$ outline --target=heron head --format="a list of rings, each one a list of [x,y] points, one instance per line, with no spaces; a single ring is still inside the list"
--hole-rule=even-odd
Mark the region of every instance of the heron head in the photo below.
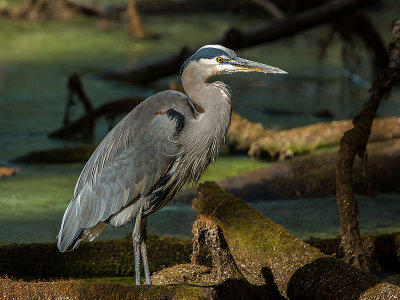
[[[234,51],[220,45],[207,45],[202,47],[184,62],[181,71],[193,63],[196,63],[198,69],[199,67],[209,75],[207,76],[212,76],[220,74],[229,74],[239,72],[256,72],[280,74],[287,74],[287,72],[275,67],[238,57]]]

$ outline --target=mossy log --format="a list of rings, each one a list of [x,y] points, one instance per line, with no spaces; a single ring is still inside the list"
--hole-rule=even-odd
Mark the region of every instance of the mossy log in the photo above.
[[[133,299],[209,299],[208,295],[212,293],[212,288],[205,288],[185,285],[167,286],[159,286],[155,285],[149,286],[138,286],[124,285],[116,283],[84,282],[76,280],[59,280],[48,282],[42,281],[33,281],[27,282],[20,280],[13,280],[7,277],[3,278],[0,277],[0,298],[5,299],[29,300],[34,299],[120,299],[128,300]]]
[[[345,131],[353,127],[351,120],[336,121],[319,123],[286,130],[278,131],[267,130],[260,123],[252,123],[239,115],[234,113],[232,116],[232,120],[228,135],[230,141],[229,146],[232,151],[248,152],[249,156],[268,158],[272,160],[283,159],[297,155],[308,153],[319,148],[335,145],[339,144],[340,139]],[[400,137],[400,117],[392,117],[390,118],[375,119],[372,126],[372,131],[370,139],[371,142],[385,140]]]
[[[294,299],[396,299],[400,298],[400,288],[391,284],[383,282],[374,276],[362,272],[332,257],[323,254],[317,249],[303,242],[254,210],[243,201],[225,192],[214,183],[206,183],[199,186],[197,193],[198,197],[193,203],[193,207],[198,214],[208,216],[220,226],[233,257],[242,273],[250,283],[270,286],[276,284],[277,288],[282,295]]]
[[[134,276],[134,257],[131,236],[122,239],[102,241],[91,243],[83,243],[79,248],[74,251],[65,253],[60,253],[54,243],[32,244],[19,244],[0,246],[0,275],[6,275],[18,278],[25,278],[29,277],[38,278],[70,278],[68,277],[81,278],[115,276]],[[150,234],[148,237],[148,245],[149,267],[152,272],[179,263],[185,263],[189,262],[192,248],[191,241],[174,238],[161,238],[158,236]]]

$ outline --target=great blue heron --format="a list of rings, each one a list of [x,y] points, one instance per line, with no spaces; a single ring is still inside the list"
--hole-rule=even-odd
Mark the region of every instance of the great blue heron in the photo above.
[[[231,50],[219,45],[208,45],[201,48],[185,61],[182,67],[182,83],[187,95],[171,90],[160,92],[148,98],[134,109],[110,131],[87,162],[79,178],[75,188],[73,198],[65,212],[58,237],[58,247],[61,252],[75,249],[87,236],[91,242],[106,226],[119,227],[132,221],[135,225],[132,235],[135,258],[136,284],[140,285],[140,265],[142,256],[146,284],[151,284],[146,247],[146,229],[147,217],[161,208],[186,184],[196,182],[209,165],[216,157],[220,147],[224,143],[231,117],[231,96],[228,88],[222,81],[208,82],[213,75],[243,72],[287,73],[277,68],[240,58]]]

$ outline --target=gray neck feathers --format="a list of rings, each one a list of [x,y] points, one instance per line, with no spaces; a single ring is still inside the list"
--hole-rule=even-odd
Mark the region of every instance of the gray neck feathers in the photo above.
[[[186,122],[184,126],[193,127],[182,133],[180,138],[185,140],[184,145],[181,150],[181,164],[182,171],[189,175],[190,181],[197,181],[211,161],[215,159],[221,146],[225,142],[226,134],[230,124],[231,112],[231,105],[230,96],[227,87],[222,82],[210,83],[207,82],[212,75],[202,65],[202,68],[197,68],[196,63],[192,63],[185,68],[182,77],[183,87],[190,98],[196,105],[202,108],[204,112],[191,122]]]

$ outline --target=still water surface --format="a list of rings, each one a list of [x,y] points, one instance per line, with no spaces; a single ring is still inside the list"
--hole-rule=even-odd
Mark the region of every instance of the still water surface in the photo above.
[[[67,96],[66,81],[70,74],[78,72],[89,97],[96,106],[111,100],[131,96],[149,96],[159,90],[166,89],[170,81],[179,81],[178,75],[163,79],[149,85],[142,86],[98,80],[94,75],[107,69],[122,68],[129,64],[143,62],[175,52],[181,45],[200,46],[219,37],[233,24],[242,28],[250,28],[265,21],[223,14],[200,16],[152,16],[144,18],[149,30],[160,35],[160,39],[141,42],[127,40],[123,25],[110,23],[107,29],[102,29],[98,22],[92,19],[78,18],[63,22],[52,21],[34,22],[0,20],[0,164],[11,164],[9,160],[32,151],[74,145],[79,142],[48,139],[47,134],[61,125]],[[269,128],[289,128],[317,122],[350,118],[356,114],[367,97],[371,80],[367,52],[361,48],[357,51],[360,63],[343,66],[340,55],[342,43],[338,40],[334,42],[323,62],[318,60],[317,39],[328,32],[326,26],[266,45],[240,51],[238,55],[279,67],[289,72],[289,76],[269,76],[261,74],[239,74],[217,78],[231,85],[234,110],[250,120],[261,123]],[[81,164],[67,165],[19,165],[20,171],[17,177],[0,181],[0,243],[53,241],[58,230],[62,214],[70,200],[75,182],[82,168]],[[334,199],[294,200],[254,204],[254,207],[300,236],[331,236],[337,234],[338,221]],[[189,206],[173,204],[165,208],[149,219],[149,230],[161,234],[190,237],[190,224],[196,217]],[[374,231],[398,229],[400,225],[392,215],[374,219],[373,214],[363,213],[365,206],[375,212],[382,211],[387,204],[394,206],[393,214],[400,212],[394,196],[362,198],[361,217],[370,223],[361,224],[366,231]],[[222,158],[204,179],[216,180],[265,166],[266,163],[241,157],[237,158]],[[400,93],[396,89],[382,104],[378,113],[379,118],[400,114]],[[395,13],[391,11],[370,14],[377,23],[386,41],[390,39],[390,25]],[[107,132],[108,124],[105,120],[97,128],[96,139],[100,140]],[[103,234],[103,238],[124,234],[132,229],[128,227]],[[314,114],[325,110],[331,112],[333,119],[318,118]],[[81,107],[75,107],[74,117],[81,115]],[[324,215],[332,216],[317,222]]]

